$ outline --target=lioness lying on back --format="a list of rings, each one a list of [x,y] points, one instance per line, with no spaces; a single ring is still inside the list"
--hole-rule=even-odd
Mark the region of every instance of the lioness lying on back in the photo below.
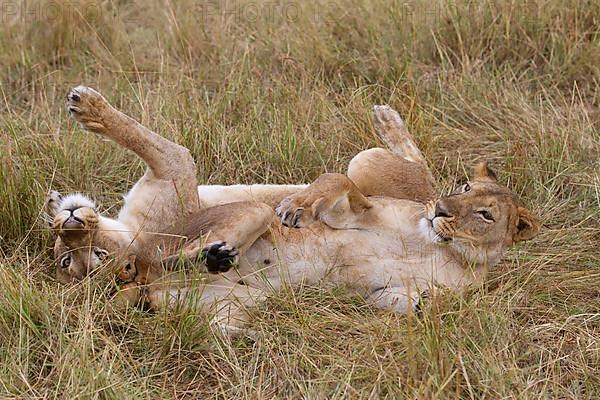
[[[376,306],[403,312],[416,303],[421,293],[437,285],[460,289],[483,280],[489,268],[496,264],[513,243],[534,237],[539,224],[512,192],[498,183],[494,175],[484,163],[477,168],[475,179],[434,202],[431,175],[423,158],[397,113],[388,107],[375,107],[375,124],[396,155],[382,149],[374,149],[361,153],[349,165],[348,176],[327,173],[310,186],[258,187],[253,191],[247,188],[208,188],[198,202],[189,185],[191,171],[187,152],[175,146],[165,152],[156,142],[166,141],[112,108],[99,94],[88,89],[76,89],[77,100],[71,93],[69,100],[70,111],[85,128],[107,135],[141,155],[149,163],[151,179],[156,179],[158,167],[153,168],[152,159],[159,158],[163,152],[185,158],[184,171],[178,175],[179,163],[171,163],[160,190],[172,190],[158,209],[136,190],[137,184],[127,197],[128,203],[133,195],[145,213],[153,215],[154,231],[167,232],[166,236],[137,239],[145,218],[129,225],[140,227],[117,247],[117,253],[127,249],[121,259],[134,261],[117,263],[116,273],[126,282],[124,294],[131,302],[142,301],[155,308],[191,301],[202,306],[213,306],[218,321],[229,326],[242,324],[245,319],[245,306],[253,304],[284,284],[328,282],[355,290]],[[185,271],[172,271],[172,265],[191,265],[211,259],[213,271],[228,269],[229,260],[238,255],[238,267],[211,277],[200,285],[188,282]],[[53,222],[61,241],[67,240],[69,231],[82,238],[91,227],[79,226],[77,207],[71,211],[75,230],[63,219]],[[173,220],[174,210],[185,215],[185,221],[169,229],[160,221]],[[135,145],[122,139],[117,128],[136,138]],[[276,213],[262,201],[273,204],[275,200],[281,201]],[[171,204],[167,199],[174,194],[181,197]],[[67,214],[60,202],[57,215]],[[135,246],[121,245],[127,241],[138,242]],[[184,196],[179,195],[179,186],[184,186]],[[128,123],[113,124],[118,118]],[[206,240],[218,242],[207,247]]]
[[[45,203],[46,221],[55,239],[54,249],[57,279],[63,283],[81,279],[102,265],[109,255],[115,259],[111,267],[118,271],[134,271],[136,254],[142,244],[199,210],[214,204],[255,199],[275,205],[287,195],[306,186],[304,185],[263,185],[197,186],[196,165],[188,150],[158,135],[123,113],[115,109],[94,89],[79,85],[67,95],[67,111],[84,129],[108,138],[135,153],[146,162],[148,169],[124,198],[124,203],[116,219],[101,215],[94,201],[82,194],[76,193],[63,196],[57,191],[50,191]],[[220,246],[208,246],[204,252],[212,262],[207,265],[213,273],[227,267],[232,257],[226,253],[234,250],[222,243]]]

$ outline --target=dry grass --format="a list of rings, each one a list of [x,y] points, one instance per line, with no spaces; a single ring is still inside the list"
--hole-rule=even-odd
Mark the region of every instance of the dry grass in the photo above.
[[[53,0],[27,14],[24,8],[8,14],[4,1],[0,37],[0,390],[1,398],[379,398],[556,398],[593,399],[600,390],[600,198],[599,153],[600,5],[584,0],[444,2],[426,5],[385,1],[334,0],[298,3],[228,2],[203,8],[193,1],[99,2],[64,2]],[[310,181],[325,171],[341,171],[354,153],[378,143],[370,124],[371,105],[386,102],[400,111],[446,189],[477,160],[488,157],[502,173],[500,177],[524,197],[545,223],[542,233],[533,241],[512,250],[484,288],[461,297],[444,294],[418,320],[376,311],[344,293],[309,287],[281,293],[255,312],[256,340],[223,341],[210,330],[204,318],[184,311],[149,315],[134,309],[125,314],[104,309],[108,289],[90,280],[71,287],[60,286],[51,278],[50,238],[36,221],[47,189],[79,190],[97,197],[109,214],[117,210],[121,195],[142,174],[143,163],[111,143],[83,133],[65,116],[64,97],[70,87],[82,82],[100,89],[112,102],[156,130],[190,148],[198,164],[200,180],[210,183]],[[48,7],[63,8],[58,17]]]

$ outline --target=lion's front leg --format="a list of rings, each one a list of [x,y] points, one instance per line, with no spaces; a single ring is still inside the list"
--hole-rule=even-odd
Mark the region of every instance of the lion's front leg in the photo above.
[[[298,228],[307,226],[315,221],[320,221],[335,229],[348,229],[360,227],[362,218],[366,210],[372,207],[371,203],[360,191],[349,178],[343,174],[322,174],[315,182],[305,189],[284,199],[276,209],[276,213],[281,219],[283,225]]]
[[[186,148],[176,144],[148,129],[132,118],[112,107],[106,99],[94,89],[84,86],[77,86],[67,95],[67,109],[69,113],[84,129],[101,135],[110,138],[118,144],[134,152],[148,164],[149,171],[137,185],[157,180],[164,181],[162,186],[173,185],[180,203],[186,211],[195,211],[198,207],[198,200],[195,163],[189,152]]]
[[[183,249],[176,254],[169,256],[161,260],[162,268],[167,271],[186,270],[190,270],[195,266],[201,266],[205,268],[202,272],[214,273],[213,274],[226,272],[237,262],[239,251],[236,247],[231,245],[224,241],[218,241],[205,244],[205,240],[199,239],[191,247],[187,247]]]
[[[248,202],[236,202],[203,209],[189,216],[182,224],[175,227],[172,233],[166,232],[163,239],[156,243],[147,243],[141,251],[151,254],[159,247],[163,255],[161,261],[162,267],[168,270],[175,270],[178,266],[184,269],[193,265],[203,265],[210,273],[226,272],[237,259],[238,254],[244,252],[262,235],[269,229],[274,218],[274,212],[267,204]]]

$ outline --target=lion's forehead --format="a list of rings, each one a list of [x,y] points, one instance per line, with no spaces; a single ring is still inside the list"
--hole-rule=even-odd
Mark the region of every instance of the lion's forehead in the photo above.
[[[516,194],[511,191],[507,188],[499,185],[491,184],[481,184],[474,186],[473,191],[469,196],[448,196],[444,198],[446,204],[460,210],[463,209],[471,209],[475,207],[487,207],[493,205],[497,206],[502,210],[511,213],[515,213],[515,206],[519,206],[521,203]]]

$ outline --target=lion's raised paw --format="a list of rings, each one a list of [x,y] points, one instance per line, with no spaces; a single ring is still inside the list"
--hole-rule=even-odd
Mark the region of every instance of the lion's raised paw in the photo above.
[[[101,133],[105,128],[103,121],[103,117],[106,112],[110,110],[109,104],[99,92],[87,86],[79,85],[71,90],[67,96],[67,110],[72,118],[81,124],[84,129],[97,133]]]

